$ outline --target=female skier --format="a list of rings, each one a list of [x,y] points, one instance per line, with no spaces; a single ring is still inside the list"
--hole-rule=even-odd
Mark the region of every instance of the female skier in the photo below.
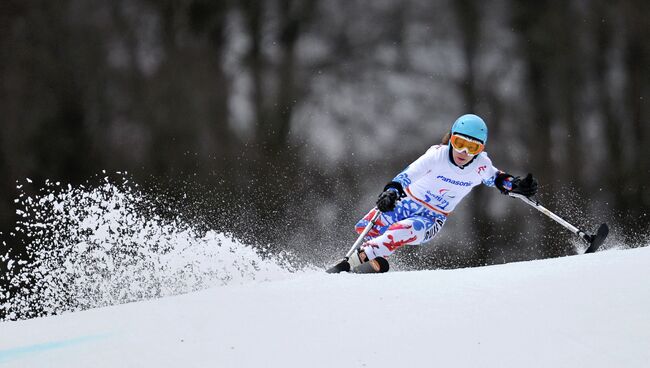
[[[365,242],[347,259],[343,260],[328,271],[332,273],[347,271],[362,272],[388,272],[388,263],[385,258],[404,245],[423,244],[433,239],[443,226],[448,216],[472,188],[482,183],[488,186],[495,186],[504,194],[511,192],[521,194],[528,197],[536,195],[538,183],[530,173],[523,179],[495,169],[484,148],[487,141],[488,130],[484,121],[478,115],[466,114],[457,119],[441,144],[435,145],[387,184],[376,202],[376,207],[357,223],[356,230],[360,234],[379,210],[381,213],[365,238]]]

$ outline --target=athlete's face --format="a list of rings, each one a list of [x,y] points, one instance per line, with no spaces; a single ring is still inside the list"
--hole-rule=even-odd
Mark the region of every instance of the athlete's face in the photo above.
[[[452,148],[452,156],[454,161],[457,166],[462,166],[466,164],[474,157],[468,154],[464,151],[459,152]]]

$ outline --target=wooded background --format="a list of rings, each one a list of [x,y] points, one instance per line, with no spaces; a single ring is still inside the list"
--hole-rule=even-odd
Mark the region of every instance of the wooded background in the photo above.
[[[541,183],[539,199],[552,210],[592,232],[600,222],[609,222],[613,240],[634,246],[649,234],[650,126],[650,26],[650,2],[644,0],[496,1],[444,0],[249,0],[233,1],[181,0],[3,0],[0,6],[0,225],[6,239],[16,223],[16,182],[30,178],[38,188],[46,179],[79,185],[102,172],[126,171],[151,194],[159,197],[198,228],[226,230],[247,241],[312,254],[317,263],[331,262],[344,253],[354,237],[353,224],[372,206],[383,185],[440,139],[458,116],[472,112],[484,117],[491,131],[486,149],[497,167],[521,176],[532,171]],[[521,203],[488,188],[476,189],[452,215],[441,235],[427,246],[403,250],[406,267],[459,267],[574,254],[577,241],[565,230]]]

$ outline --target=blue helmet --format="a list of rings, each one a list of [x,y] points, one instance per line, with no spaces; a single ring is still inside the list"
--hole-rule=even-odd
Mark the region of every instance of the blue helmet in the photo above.
[[[488,128],[483,119],[476,115],[472,114],[466,114],[458,118],[454,123],[451,129],[451,134],[457,133],[473,138],[480,140],[483,144],[487,143],[488,132]]]

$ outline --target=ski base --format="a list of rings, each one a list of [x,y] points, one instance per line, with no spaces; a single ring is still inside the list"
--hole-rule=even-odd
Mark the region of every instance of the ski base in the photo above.
[[[607,224],[601,224],[596,233],[596,234],[591,236],[590,245],[584,253],[592,253],[596,252],[603,243],[608,235],[609,231]]]
[[[378,257],[374,259],[364,263],[356,267],[353,271],[355,273],[383,273],[389,271],[389,263],[384,257]]]
[[[325,272],[329,273],[334,273],[349,272],[362,274],[369,273],[383,273],[389,271],[389,264],[386,258],[378,257],[370,261],[363,263],[352,270],[350,269],[350,265],[346,258],[344,259],[337,264],[330,268]]]

